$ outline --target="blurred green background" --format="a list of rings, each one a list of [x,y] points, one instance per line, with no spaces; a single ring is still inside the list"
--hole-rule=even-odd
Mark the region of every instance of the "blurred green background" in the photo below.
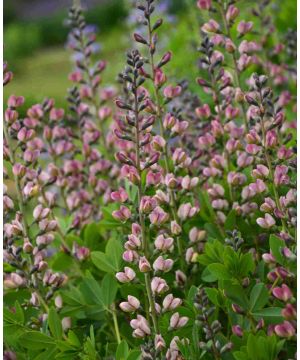
[[[68,30],[65,24],[71,0],[4,0],[4,58],[8,63],[15,76],[13,82],[5,88],[4,95],[5,101],[9,94],[25,95],[27,106],[40,101],[46,96],[55,98],[57,106],[65,106],[66,89],[72,85],[68,80],[68,74],[72,69],[71,54],[65,48]],[[163,50],[170,49],[175,55],[168,69],[170,77],[175,76],[179,79],[186,78],[190,80],[192,88],[196,88],[195,81],[197,74],[197,61],[198,55],[195,49],[199,42],[199,28],[197,20],[202,15],[195,5],[197,0],[160,0],[157,13],[164,16],[166,23],[160,33],[160,41]],[[108,61],[108,66],[103,75],[103,83],[112,85],[116,83],[117,74],[123,69],[126,49],[132,46],[131,40],[134,26],[133,21],[135,13],[132,9],[133,0],[81,0],[82,4],[86,10],[87,23],[97,25],[99,29],[98,41],[101,45],[101,51],[98,57]],[[275,17],[277,27],[282,34],[289,28],[296,28],[296,0],[273,0],[272,12]],[[249,6],[254,4],[252,0],[242,0],[245,19],[251,17]]]

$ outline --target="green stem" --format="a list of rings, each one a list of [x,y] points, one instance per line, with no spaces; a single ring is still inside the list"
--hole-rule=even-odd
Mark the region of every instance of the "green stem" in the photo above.
[[[118,345],[119,344],[121,343],[121,339],[118,323],[116,311],[115,306],[113,303],[111,314],[112,313],[114,325],[115,333]]]

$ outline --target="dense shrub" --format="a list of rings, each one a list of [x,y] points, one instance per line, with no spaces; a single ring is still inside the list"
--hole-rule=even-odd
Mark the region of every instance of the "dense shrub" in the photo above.
[[[145,0],[138,3],[139,25],[133,36],[134,44],[124,59],[124,71],[118,75],[119,88],[107,87],[101,82],[107,63],[92,57],[97,48],[94,27],[87,26],[82,10],[74,5],[69,12],[70,32],[68,46],[74,53],[74,69],[69,76],[74,85],[67,93],[68,111],[56,107],[51,98],[27,109],[26,116],[21,118],[18,111],[25,103],[24,97],[13,95],[9,98],[4,116],[4,151],[5,173],[4,210],[4,338],[6,359],[208,359],[257,360],[292,359],[296,357],[296,248],[295,47],[295,32],[277,33],[269,13],[271,1],[258,2],[243,18],[243,1],[198,0],[190,11],[201,16],[199,40],[199,74],[196,91],[187,81],[167,78],[176,54],[161,48],[160,39],[164,26],[154,0]],[[13,73],[4,64],[4,86],[12,82]]]

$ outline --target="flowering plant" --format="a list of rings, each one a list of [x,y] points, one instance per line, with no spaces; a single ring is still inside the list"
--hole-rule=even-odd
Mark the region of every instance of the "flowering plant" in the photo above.
[[[68,46],[74,53],[74,69],[68,77],[75,85],[67,91],[68,110],[56,108],[54,100],[48,99],[27,109],[24,119],[19,112],[27,104],[23,96],[10,95],[4,115],[4,276],[4,359],[190,359],[267,360],[296,358],[296,217],[295,82],[293,33],[288,33],[288,43],[274,35],[276,28],[268,14],[271,1],[254,4],[251,17],[244,18],[242,1],[200,0],[187,7],[199,29],[197,89],[191,90],[188,83],[172,76],[172,63],[176,55],[159,42],[164,25],[155,0],[142,0],[136,5],[141,25],[132,37],[132,48],[125,57],[126,67],[118,77],[119,87],[113,88],[101,84],[106,65],[104,60],[95,60],[97,47],[95,28],[87,25],[80,5],[74,3],[69,12],[70,33]],[[8,66],[4,64],[4,86],[14,80]],[[254,29],[261,26],[262,34]]]

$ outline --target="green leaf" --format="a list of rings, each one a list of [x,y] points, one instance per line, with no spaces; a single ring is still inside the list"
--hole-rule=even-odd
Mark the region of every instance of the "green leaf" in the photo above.
[[[126,360],[140,360],[141,356],[141,352],[138,350],[132,350],[128,356]]]
[[[122,256],[123,248],[121,242],[116,239],[111,238],[107,244],[105,253],[97,251],[91,252],[91,257],[92,261],[96,267],[105,272],[113,274],[120,270],[122,260]]]
[[[110,306],[114,301],[116,296],[118,285],[116,280],[114,276],[110,274],[106,274],[103,279],[101,285],[101,298],[104,306],[108,308],[110,307]]]
[[[84,242],[85,246],[86,246],[92,250],[98,250],[102,240],[102,238],[100,233],[99,226],[95,223],[91,223],[87,225],[84,230]]]
[[[63,332],[62,328],[61,321],[54,307],[51,307],[48,314],[48,324],[51,332],[54,337],[54,338],[59,339],[63,338],[62,337]]]
[[[54,345],[53,347],[47,349],[34,358],[34,360],[53,360],[55,357],[56,351],[57,353],[57,349]]]
[[[232,284],[232,282],[230,281],[223,281],[221,284],[227,298],[228,298],[234,303],[240,306],[244,309],[248,309],[249,305],[249,302],[244,289],[241,285],[236,284]]]
[[[215,305],[219,307],[222,305],[219,302],[219,291],[217,289],[213,288],[205,288],[205,291],[210,301]]]
[[[213,282],[217,281],[217,277],[210,272],[207,266],[203,271],[201,275],[201,279],[206,282]]]
[[[284,320],[281,314],[282,308],[276,307],[270,307],[257,311],[253,312],[252,315],[258,320],[262,318],[263,318],[266,324],[277,324],[283,321]]]
[[[33,350],[37,350],[50,348],[54,345],[55,345],[54,339],[38,331],[29,331],[24,334],[22,334],[19,338],[19,340],[25,348]]]
[[[284,257],[281,252],[281,249],[285,247],[285,243],[284,241],[273,234],[271,234],[269,239],[269,243],[271,251],[276,260],[276,261],[282,265],[284,264]]]
[[[232,276],[224,265],[219,263],[213,263],[212,265],[211,263],[208,267],[209,272],[213,275],[219,280],[228,280],[232,278]]]
[[[126,360],[127,356],[128,356],[129,350],[127,342],[124,339],[118,346],[116,352],[116,360]]]
[[[24,324],[24,312],[18,301],[16,301],[15,304],[15,318],[18,323],[23,324]]]
[[[91,252],[91,259],[94,265],[99,269],[105,272],[109,273],[113,273],[116,271],[111,263],[109,258],[107,257],[105,253],[97,251],[93,251],[95,252]]]
[[[236,219],[237,217],[236,210],[232,209],[227,216],[226,219],[224,226],[225,230],[233,230],[237,228],[237,223]]]
[[[243,254],[240,259],[239,266],[239,273],[241,277],[244,277],[248,275],[248,274],[253,272],[255,268],[255,265],[252,254],[250,253],[246,253],[248,254]]]
[[[257,283],[252,289],[250,295],[250,310],[254,312],[259,310],[263,308],[267,303],[269,298],[268,290],[267,289],[263,283]]]

